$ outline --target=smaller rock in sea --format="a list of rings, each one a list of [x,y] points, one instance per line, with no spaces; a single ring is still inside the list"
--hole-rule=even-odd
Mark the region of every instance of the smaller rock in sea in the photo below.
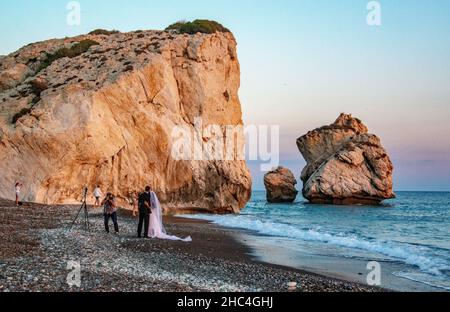
[[[280,166],[276,169],[267,173],[264,177],[264,182],[266,189],[268,202],[273,203],[285,203],[294,202],[297,196],[298,192],[295,186],[297,182],[292,172],[288,169]]]

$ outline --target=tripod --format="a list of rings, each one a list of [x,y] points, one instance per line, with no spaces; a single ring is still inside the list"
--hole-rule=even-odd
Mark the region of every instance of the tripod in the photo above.
[[[86,186],[84,189],[83,201],[81,206],[78,212],[69,229],[70,232],[80,215],[82,210],[84,210],[84,230],[89,232],[90,230],[89,217],[87,204],[86,202],[88,189]]]

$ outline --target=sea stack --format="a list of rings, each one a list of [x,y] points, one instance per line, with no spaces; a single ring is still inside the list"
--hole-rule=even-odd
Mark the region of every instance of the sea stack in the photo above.
[[[393,166],[390,159],[377,136],[369,133],[367,127],[358,119],[348,114],[341,114],[333,124],[316,129],[297,139],[297,145],[307,164],[302,172],[301,179],[304,183],[302,195],[312,203],[348,205],[359,204],[378,204],[384,200],[394,198],[392,177],[393,171]]]
[[[235,213],[245,206],[251,195],[251,177],[245,161],[238,157],[231,159],[187,157],[180,160],[172,155],[175,142],[174,129],[183,129],[192,135],[192,145],[183,146],[190,151],[215,139],[212,134],[199,130],[198,124],[218,126],[222,133],[221,139],[226,142],[226,126],[242,126],[242,115],[238,92],[240,84],[240,66],[237,58],[235,37],[229,31],[189,34],[168,30],[164,31],[139,31],[127,33],[100,31],[72,38],[55,39],[28,45],[0,60],[0,198],[13,199],[13,187],[16,180],[23,183],[22,193],[26,201],[49,204],[64,203],[79,203],[85,185],[92,192],[95,185],[100,184],[104,192],[113,192],[126,207],[131,193],[141,191],[149,184],[157,193],[169,213],[199,211],[215,213]],[[243,133],[232,133],[243,138]]]
[[[290,203],[294,202],[297,196],[298,192],[295,187],[297,181],[294,176],[292,172],[288,169],[280,166],[276,169],[267,173],[264,177],[264,182],[266,190],[267,198],[268,203]]]

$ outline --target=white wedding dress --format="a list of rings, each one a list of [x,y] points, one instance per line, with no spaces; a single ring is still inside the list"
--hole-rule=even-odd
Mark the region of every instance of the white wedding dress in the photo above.
[[[183,239],[176,236],[172,236],[167,234],[162,221],[162,209],[159,200],[157,196],[154,192],[151,192],[151,196],[152,212],[150,215],[149,232],[149,237],[161,239],[166,240],[177,240],[187,242],[191,242],[192,238],[189,236]]]

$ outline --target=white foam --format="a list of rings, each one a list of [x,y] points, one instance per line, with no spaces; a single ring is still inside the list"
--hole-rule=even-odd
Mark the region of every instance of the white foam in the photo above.
[[[441,271],[449,269],[449,265],[445,260],[426,255],[431,251],[426,248],[405,243],[401,243],[366,239],[354,235],[332,234],[314,229],[306,230],[302,230],[291,225],[268,221],[262,221],[247,215],[228,215],[224,216],[212,215],[192,215],[183,217],[207,220],[219,225],[232,228],[246,229],[254,231],[261,235],[282,237],[313,242],[319,242],[336,246],[350,248],[377,253],[386,256],[393,261],[399,261],[411,265],[419,267],[421,271],[437,276],[441,275]]]
[[[450,281],[446,280],[436,280],[436,278],[435,278],[431,281],[430,282],[428,276],[422,276],[424,275],[419,273],[419,274],[412,272],[393,272],[392,274],[395,276],[407,279],[412,281],[421,283],[425,284],[429,286],[436,287],[441,289],[448,290],[450,291]]]

